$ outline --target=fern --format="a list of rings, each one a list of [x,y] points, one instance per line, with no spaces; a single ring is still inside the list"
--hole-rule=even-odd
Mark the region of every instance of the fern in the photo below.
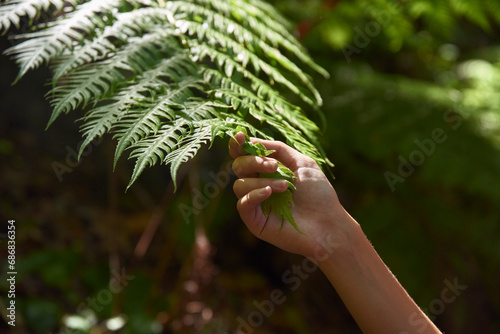
[[[97,29],[102,28],[106,25],[104,18],[111,14],[113,9],[119,4],[120,0],[92,0],[76,7],[74,11],[68,14],[61,20],[49,23],[50,27],[42,30],[24,35],[27,40],[22,43],[7,50],[6,55],[13,55],[20,68],[18,79],[23,76],[26,72],[48,62],[65,51],[71,51],[76,43],[87,36],[91,36],[93,31]]]
[[[4,32],[4,33],[10,29],[12,25],[18,29],[21,27],[21,18],[25,17],[29,19],[30,22],[40,17],[42,13],[47,13],[52,6],[59,13],[62,9],[66,1],[62,0],[16,0],[9,2],[0,8],[0,30]]]
[[[166,30],[160,29],[154,32],[146,34],[140,37],[130,39],[130,44],[127,44],[124,49],[119,51],[113,56],[98,63],[82,66],[76,69],[66,81],[64,85],[55,88],[48,94],[52,96],[52,105],[54,109],[49,125],[62,113],[66,113],[81,105],[85,106],[92,101],[97,102],[103,97],[108,95],[118,83],[125,81],[127,79],[124,72],[129,72],[135,75],[140,74],[160,61],[163,56],[168,50],[170,33]]]
[[[63,75],[69,72],[70,70],[82,65],[100,60],[109,57],[112,53],[117,51],[116,43],[125,44],[129,38],[140,36],[146,32],[153,30],[157,26],[162,24],[165,20],[167,16],[156,8],[141,8],[131,12],[117,13],[112,24],[105,27],[104,31],[90,42],[83,45],[79,45],[69,54],[57,58],[53,67],[54,72],[53,79],[54,84]],[[113,38],[115,42],[110,42]]]
[[[283,135],[289,144],[315,159],[321,165],[331,165],[319,144],[320,130],[303,112],[304,108],[316,111],[320,115],[321,98],[302,66],[326,76],[326,72],[314,62],[290,31],[291,26],[273,7],[259,0],[192,0],[178,1],[156,0],[24,0],[10,0],[0,6],[0,31],[5,34],[11,28],[20,28],[23,18],[31,24],[30,31],[13,37],[20,42],[4,52],[14,58],[20,69],[16,82],[28,71],[48,63],[53,71],[52,88],[47,97],[54,109],[48,124],[52,124],[60,115],[82,108],[87,109],[81,120],[84,139],[80,153],[95,139],[109,132],[117,142],[114,165],[127,149],[130,158],[136,160],[129,187],[147,167],[160,163],[169,165],[174,185],[179,166],[195,155],[204,144],[212,143],[217,136],[231,135],[238,126],[252,135],[270,139],[261,129],[270,126]]]

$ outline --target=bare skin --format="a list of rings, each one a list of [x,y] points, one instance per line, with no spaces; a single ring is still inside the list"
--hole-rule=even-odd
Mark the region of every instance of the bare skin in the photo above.
[[[237,208],[243,221],[251,232],[259,238],[287,251],[308,257],[317,264],[335,288],[364,333],[394,333],[398,334],[417,333],[441,333],[414,302],[380,258],[364,234],[360,226],[346,211],[341,204],[334,189],[315,161],[281,142],[256,139],[252,138],[252,142],[260,142],[269,150],[277,151],[268,157],[258,157],[249,155],[241,148],[246,138],[241,132],[236,135],[237,141],[231,139],[229,146],[230,155],[234,158],[233,169],[239,179],[235,181],[233,189],[238,199]],[[277,159],[297,174],[297,179],[294,183],[297,189],[293,194],[294,206],[292,213],[299,228],[304,234],[298,233],[290,224],[285,223],[281,229],[281,219],[274,215],[265,218],[259,205],[274,192],[284,192],[287,187],[286,181],[272,179],[258,178],[258,173],[271,173],[277,170]]]

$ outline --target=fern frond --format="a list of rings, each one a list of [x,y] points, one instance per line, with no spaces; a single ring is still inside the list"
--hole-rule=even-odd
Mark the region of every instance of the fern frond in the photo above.
[[[261,69],[270,78],[282,84],[300,97],[305,102],[314,107],[322,103],[320,95],[311,83],[309,78],[292,62],[277,51],[264,43],[259,43],[258,47],[261,47],[269,59],[278,61],[283,67],[287,69],[306,86],[308,87],[310,93],[314,96],[315,100],[306,95],[299,87],[283,74],[284,72],[264,60],[262,56],[251,51],[250,43],[245,46],[229,37],[225,34],[216,30],[212,29],[207,25],[195,22],[180,20],[176,23],[183,33],[196,34],[199,39],[190,41],[195,54],[197,44],[203,50],[211,47],[210,44],[216,43],[220,44],[222,49],[229,49],[244,66],[249,62],[252,64],[257,74]],[[208,53],[201,53],[200,55],[207,55],[211,57],[216,54],[213,52]],[[204,40],[208,39],[208,43],[200,44],[198,40]],[[217,51],[219,57],[222,52]],[[231,66],[226,68],[230,71]],[[216,51],[213,47],[212,50]]]
[[[111,130],[115,123],[119,120],[122,113],[126,111],[126,104],[122,102],[123,106],[118,106],[122,103],[116,102],[101,106],[93,109],[90,114],[83,118],[85,122],[81,129],[84,140],[79,149],[78,158],[79,159],[85,149],[93,140],[102,136]]]
[[[234,40],[244,45],[250,50],[256,47],[261,48],[271,59],[275,58],[279,63],[293,72],[298,74],[303,73],[299,68],[278,50],[282,47],[298,57],[303,63],[327,77],[328,73],[314,62],[296,40],[290,36],[285,37],[273,29],[269,29],[269,25],[256,19],[252,14],[257,15],[262,13],[251,13],[246,6],[237,7],[233,5],[228,7],[232,14],[236,11],[243,15],[245,25],[242,25],[234,19],[230,18],[204,7],[182,1],[168,2],[167,8],[177,11],[189,12],[193,16],[198,15],[203,17],[203,23],[214,28],[218,31],[232,36]],[[310,78],[307,78],[305,82],[310,84]],[[314,93],[317,90],[313,88]],[[254,43],[259,40],[258,44]]]
[[[117,128],[115,138],[119,138],[115,154],[115,164],[123,152],[127,147],[131,146],[143,138],[153,133],[160,127],[162,123],[172,121],[175,117],[176,113],[176,109],[182,108],[182,106],[188,98],[193,96],[192,91],[201,89],[199,78],[188,77],[175,88],[158,97],[152,102],[142,105],[140,110],[133,110],[122,117],[115,125]]]
[[[250,72],[246,71],[244,67],[236,63],[229,57],[222,53],[219,57],[226,58],[227,63],[228,62],[235,66],[237,71],[243,72],[244,76],[251,79],[251,88],[242,85],[228,77],[224,76],[224,72],[206,68],[202,70],[206,81],[211,83],[217,87],[223,87],[232,91],[237,92],[243,96],[251,97],[255,104],[261,109],[267,112],[268,116],[284,117],[297,128],[303,131],[308,139],[319,145],[319,142],[314,142],[319,129],[316,124],[307,118],[303,113],[300,108],[290,103],[286,100],[270,86],[255,76]]]
[[[292,52],[296,52],[305,63],[315,68],[323,70],[312,62],[305,54],[291,43],[279,43],[277,36],[260,27],[258,36],[254,31],[245,28],[234,21],[224,16],[197,4],[184,1],[170,1],[164,6],[175,13],[180,12],[190,13],[189,17],[176,20],[175,24],[181,32],[198,36],[190,41],[193,46],[197,44],[220,44],[223,49],[231,49],[235,55],[241,59],[245,65],[249,60],[257,72],[261,69],[272,78],[284,84],[296,94],[300,96],[311,105],[321,104],[321,97],[312,84],[309,77],[293,62],[286,57],[274,46],[267,44],[266,40],[288,46]],[[291,81],[287,79],[272,65],[256,52],[261,49],[267,58],[278,63],[299,79],[309,90],[316,100],[314,102],[303,94]],[[234,38],[228,37],[228,33]]]
[[[132,184],[144,170],[147,167],[152,166],[158,162],[162,162],[166,163],[165,158],[179,147],[179,145],[182,140],[189,133],[189,124],[186,120],[178,118],[171,123],[163,125],[156,134],[141,140],[131,146],[132,151],[129,158],[135,158],[136,162],[130,182],[127,188],[129,188]],[[174,175],[172,175],[172,179],[175,180]]]
[[[237,61],[231,56],[226,53],[222,52],[211,46],[204,44],[196,44],[192,46],[191,53],[201,60],[208,58],[221,67],[222,67],[227,76],[231,76],[235,68],[242,73],[244,77],[253,80],[258,86],[263,87],[262,80],[257,77],[258,76],[246,67],[248,60],[253,63],[254,67],[263,71],[271,78],[287,87],[290,91],[298,96],[312,108],[317,108],[317,104],[309,97],[297,86],[283,75],[279,70],[262,61],[259,57],[247,51],[242,47],[235,43],[238,52]],[[223,38],[221,33],[219,37]]]
[[[212,131],[210,123],[205,121],[193,123],[194,127],[189,135],[184,137],[178,144],[179,145],[178,149],[171,151],[166,157],[164,161],[165,164],[170,165],[170,172],[172,179],[174,182],[174,192],[177,186],[176,181],[177,172],[181,164],[194,157],[202,145],[208,143],[212,137]]]
[[[299,45],[300,45],[296,39],[290,32],[293,28],[289,21],[286,19],[277,11],[271,6],[260,1],[249,1],[235,0],[231,1],[219,0],[198,0],[196,2],[212,8],[218,12],[222,12],[227,16],[231,15],[241,22],[249,22],[245,20],[250,16],[256,18],[273,30],[277,31],[281,35]],[[273,20],[266,20],[266,18],[273,18]]]
[[[106,27],[105,15],[110,13],[120,5],[121,0],[92,0],[76,7],[76,10],[66,15],[64,19],[53,23],[51,27],[40,31],[23,35],[27,40],[6,50],[5,54],[13,56],[20,68],[20,70],[17,80],[23,76],[26,72],[52,60],[56,56],[63,54],[64,50],[72,50],[75,45],[96,29]]]
[[[170,49],[168,45],[176,41],[170,38],[169,29],[162,29],[155,32],[131,39],[129,44],[123,49],[119,51],[113,56],[97,64],[88,65],[84,66],[73,72],[67,80],[66,84],[55,88],[48,94],[53,96],[51,105],[53,106],[54,110],[48,124],[49,125],[62,113],[66,113],[77,108],[80,104],[84,107],[90,103],[96,103],[105,96],[120,82],[124,81],[127,77],[124,73],[128,72],[137,75],[157,64]]]
[[[221,103],[216,103],[212,101],[207,101],[203,99],[198,98],[188,99],[182,106],[182,109],[178,111],[178,114],[182,115],[188,119],[195,121],[200,121],[208,119],[220,119],[221,115],[218,109],[223,108],[230,108],[226,105]]]
[[[263,17],[273,18],[274,22],[280,25],[285,29],[289,31],[293,29],[291,22],[287,20],[284,16],[271,5],[263,1],[257,0],[246,0],[245,2],[249,5],[260,10],[264,14]],[[245,6],[245,3],[242,2],[244,1],[238,0],[239,6]]]
[[[316,160],[321,165],[331,165],[328,159],[325,158],[324,152],[318,150],[314,144],[317,140],[314,136],[312,142],[308,137],[317,129],[314,123],[304,117],[307,121],[301,127],[307,131],[298,131],[297,127],[293,127],[286,119],[275,114],[264,114],[262,111],[260,99],[254,99],[249,96],[239,94],[231,90],[218,89],[218,93],[226,99],[229,105],[238,110],[245,110],[256,119],[263,123],[267,123],[277,129],[285,137],[288,144],[300,151]]]
[[[73,69],[79,66],[107,58],[131,38],[136,37],[153,30],[159,26],[164,26],[168,19],[173,14],[169,11],[161,10],[157,8],[140,8],[131,12],[117,13],[115,16],[115,20],[112,25],[106,26],[102,34],[93,39],[84,41],[84,45],[79,45],[69,54],[61,56],[55,59],[53,68],[54,72],[53,79],[55,83],[59,78]]]
[[[5,33],[13,26],[18,29],[20,28],[21,18],[27,17],[30,22],[40,17],[44,12],[48,12],[50,8],[54,8],[55,12],[60,12],[67,1],[61,0],[14,0],[1,5],[0,8],[0,32]]]
[[[242,127],[255,136],[273,139],[259,128],[267,124],[283,135],[291,145],[314,158],[321,164],[328,164],[318,142],[319,128],[304,114],[302,106],[318,111],[321,99],[310,78],[301,68],[306,67],[325,75],[325,71],[314,62],[290,31],[290,25],[269,5],[257,0],[89,0],[85,1],[27,0],[22,4],[15,0],[0,13],[10,13],[14,17],[0,16],[0,24],[17,25],[15,15],[36,18],[43,12],[48,13],[48,22],[35,26],[35,31],[21,36],[25,41],[7,50],[20,66],[19,78],[29,70],[47,62],[54,71],[51,91],[47,94],[54,108],[49,125],[61,114],[92,105],[81,120],[84,141],[80,148],[80,155],[91,141],[109,132],[117,142],[114,165],[128,148],[130,159],[136,159],[129,187],[147,167],[159,163],[169,165],[174,184],[179,166],[195,155],[202,145],[212,143],[217,136],[232,135],[237,127]],[[296,95],[298,102],[292,102],[286,95]],[[30,11],[22,10],[22,5],[35,9]]]
[[[301,135],[301,133],[296,131],[296,128],[287,122],[283,120],[276,121],[274,120],[267,120],[268,123],[278,129],[279,132],[285,137],[288,144],[304,154],[312,158],[321,166],[333,166],[333,164],[327,159],[325,154],[320,145],[318,148],[315,143],[319,141],[316,137],[312,144],[306,137]]]
[[[234,132],[237,128],[244,128],[248,133],[255,137],[261,138],[269,140],[273,140],[273,137],[269,135],[265,132],[255,127],[242,117],[240,115],[222,111],[220,111],[220,117],[223,122],[223,125],[219,124],[212,124],[213,134],[213,139],[218,135],[222,135],[223,131],[226,135],[233,136]],[[229,106],[225,106],[224,109],[229,108]]]
[[[144,101],[152,95],[160,94],[160,90],[164,88],[165,82],[160,78],[178,78],[179,72],[191,70],[192,63],[187,59],[185,55],[177,55],[171,58],[163,60],[158,66],[143,73],[138,77],[136,81],[121,89],[107,104],[90,110],[82,120],[84,124],[81,129],[85,139],[80,148],[79,157],[89,143],[96,138],[101,136],[111,130],[113,125],[119,126],[124,124],[119,122],[129,109],[138,108],[142,104],[146,104]]]
[[[300,108],[285,100],[283,96],[279,94],[270,86],[255,76],[251,73],[247,73],[243,68],[236,64],[237,71],[242,71],[251,81],[250,87],[231,79],[231,77],[226,76],[224,72],[208,68],[203,68],[202,72],[206,81],[212,83],[212,86],[224,88],[230,91],[236,92],[243,96],[249,97],[263,110],[271,115],[275,115],[279,117],[280,114],[285,114],[285,117],[292,119],[297,116],[297,113],[301,113]],[[312,123],[316,129],[316,125],[307,119],[306,123]]]

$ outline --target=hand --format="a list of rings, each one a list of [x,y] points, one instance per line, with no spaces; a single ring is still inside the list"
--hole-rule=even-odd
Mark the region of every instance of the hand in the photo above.
[[[337,291],[364,333],[414,333],[416,323],[428,333],[441,333],[412,300],[380,258],[354,219],[343,209],[333,188],[314,160],[302,154],[283,143],[275,141],[268,141],[252,138],[251,142],[260,142],[269,150],[277,151],[268,157],[258,157],[245,154],[242,145],[246,139],[241,131],[229,144],[230,155],[234,158],[233,169],[239,178],[234,184],[234,191],[239,199],[237,206],[242,219],[254,235],[287,251],[299,254],[315,260]],[[274,179],[258,178],[258,173],[271,173],[277,170],[276,159],[292,170],[298,176],[294,183],[297,189],[293,193],[294,206],[292,214],[299,229],[306,234],[299,233],[286,221],[281,229],[281,219],[272,213],[268,218],[264,216],[259,204],[273,193],[286,191],[286,184]],[[323,252],[320,260],[317,251],[326,245],[329,253]]]
[[[237,142],[231,138],[229,145],[230,155],[234,158],[233,169],[239,179],[234,182],[233,190],[239,199],[237,208],[243,221],[254,235],[284,250],[310,257],[314,257],[314,252],[325,237],[329,237],[328,244],[344,243],[345,229],[352,220],[340,204],[335,191],[328,180],[315,161],[283,143],[252,138],[253,143],[260,142],[269,150],[277,150],[268,157],[261,157],[249,155],[242,149],[242,145],[245,141],[245,135],[241,132],[235,135]],[[286,221],[281,228],[281,219],[272,213],[267,218],[261,210],[260,203],[269,197],[272,192],[283,192],[288,188],[285,180],[258,178],[258,173],[272,173],[277,170],[277,159],[293,171],[297,177],[294,183],[297,189],[293,193],[294,206],[292,210],[292,214],[299,229],[305,234],[300,234]],[[330,240],[333,234],[336,241]]]

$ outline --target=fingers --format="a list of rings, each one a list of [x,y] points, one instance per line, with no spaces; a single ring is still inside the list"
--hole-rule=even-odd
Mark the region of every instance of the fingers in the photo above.
[[[272,194],[272,190],[270,186],[266,186],[266,187],[258,189],[253,190],[240,198],[237,204],[237,209],[242,219],[251,231],[254,232],[256,229],[256,225],[260,221],[259,216],[263,216],[261,209],[259,204],[266,199]]]
[[[250,178],[246,179],[239,179],[235,181],[233,186],[233,190],[235,194],[238,198],[241,198],[247,194],[257,189],[265,188],[266,186],[270,186],[273,192],[281,192],[285,191],[288,187],[288,181],[281,179],[256,178],[255,178]]]
[[[268,150],[275,150],[275,152],[269,156],[280,161],[285,165],[293,170],[297,167],[302,166],[312,166],[316,164],[313,159],[310,158],[301,153],[284,143],[279,141],[264,140],[256,138],[250,138],[251,142],[255,143],[258,142],[262,143]],[[242,147],[245,141],[245,136],[243,132],[239,132],[235,135],[236,141],[232,138],[229,143],[229,151],[231,156],[235,159],[241,156],[247,155],[247,154]]]
[[[293,170],[300,166],[311,166],[316,164],[313,159],[301,153],[293,148],[282,142],[278,141],[274,141],[251,138],[251,142],[260,142],[265,146],[267,150],[274,150],[276,151],[269,156],[278,160],[282,163],[289,168]]]
[[[272,173],[276,171],[278,167],[278,164],[276,160],[271,158],[247,155],[237,157],[233,163],[232,168],[238,178],[257,177],[259,173]]]
[[[242,132],[238,132],[235,136],[236,140],[237,138],[237,142],[232,138],[230,139],[229,144],[229,152],[232,158],[235,159],[240,156],[243,155],[248,154],[243,150],[242,146],[245,141],[245,134]]]

